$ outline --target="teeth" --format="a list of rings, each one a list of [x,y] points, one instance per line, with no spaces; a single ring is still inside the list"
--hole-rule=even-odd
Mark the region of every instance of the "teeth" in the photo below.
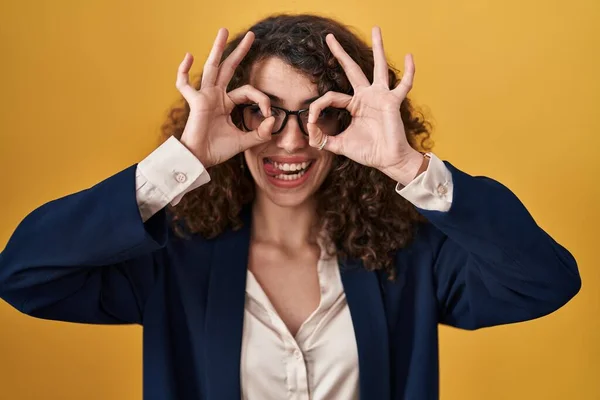
[[[299,173],[295,174],[281,174],[274,177],[277,179],[279,179],[287,181],[295,180],[301,178],[305,173],[305,171],[300,171]]]
[[[293,164],[273,162],[274,167],[280,170],[285,171],[298,171],[306,169],[310,164],[312,162],[305,162]]]

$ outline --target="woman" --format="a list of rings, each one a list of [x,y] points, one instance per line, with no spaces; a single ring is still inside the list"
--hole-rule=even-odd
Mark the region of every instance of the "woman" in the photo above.
[[[554,312],[578,292],[581,283],[573,256],[539,228],[522,204],[508,189],[490,178],[470,176],[427,151],[428,126],[405,98],[413,83],[413,59],[407,55],[401,82],[386,63],[380,30],[374,28],[372,50],[338,22],[311,15],[269,17],[227,44],[227,32],[220,29],[196,89],[187,82],[193,58],[187,54],[178,70],[177,85],[187,104],[174,110],[165,129],[166,141],[146,159],[91,188],[44,205],[23,219],[0,257],[0,296],[22,312],[41,318],[88,323],[136,323],[144,325],[144,398],[151,399],[430,399],[438,398],[437,323],[472,329],[532,319]]]

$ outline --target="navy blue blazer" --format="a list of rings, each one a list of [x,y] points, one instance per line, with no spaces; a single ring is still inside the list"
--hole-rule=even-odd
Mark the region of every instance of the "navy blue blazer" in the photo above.
[[[144,368],[144,399],[169,400],[227,400],[240,398],[240,361],[250,224],[249,217],[242,231],[229,231],[210,241],[197,236],[187,240],[173,236],[164,209],[143,224],[135,196],[135,165],[88,189],[48,203],[35,210],[20,223],[0,256],[0,297],[22,312],[40,318],[93,324],[143,324]],[[446,163],[452,174],[455,194],[449,212],[418,210],[431,222],[419,225],[414,242],[396,253],[397,281],[391,282],[381,272],[368,272],[355,260],[340,262],[341,275],[355,331],[359,360],[360,398],[364,400],[404,399],[438,399],[438,323],[472,329],[533,319],[553,312],[572,298],[581,288],[577,265],[571,254],[541,229],[515,195],[500,183],[485,177],[473,177]]]

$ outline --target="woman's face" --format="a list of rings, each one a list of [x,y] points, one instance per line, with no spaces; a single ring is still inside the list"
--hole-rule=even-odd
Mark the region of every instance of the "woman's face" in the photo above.
[[[299,205],[311,199],[326,177],[331,167],[334,155],[328,151],[320,150],[309,146],[308,137],[303,134],[297,120],[296,116],[290,115],[284,129],[273,137],[269,142],[250,148],[244,152],[245,158],[256,185],[257,196],[263,196],[279,206],[290,207]],[[271,98],[271,105],[294,111],[309,108],[310,102],[319,97],[317,86],[306,77],[295,70],[279,58],[270,58],[257,63],[252,67],[249,84]]]

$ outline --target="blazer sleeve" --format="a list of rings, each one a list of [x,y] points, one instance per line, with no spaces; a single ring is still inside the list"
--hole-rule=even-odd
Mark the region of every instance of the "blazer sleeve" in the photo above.
[[[520,200],[507,188],[495,180],[485,177],[473,177],[459,170],[449,163],[444,163],[452,174],[453,196],[449,211],[442,211],[418,209],[442,234],[434,243],[433,270],[439,307],[439,321],[444,324],[466,329],[473,329],[534,319],[553,312],[569,301],[580,290],[581,282],[575,258],[568,251],[539,227]]]
[[[136,166],[132,166],[88,189],[47,203],[30,213],[17,227],[0,256],[0,297],[22,312],[40,318],[74,322],[106,324],[129,323],[142,323],[144,304],[161,271],[160,249],[166,245],[169,233],[168,222],[164,209],[143,223],[137,203],[135,180]]]

